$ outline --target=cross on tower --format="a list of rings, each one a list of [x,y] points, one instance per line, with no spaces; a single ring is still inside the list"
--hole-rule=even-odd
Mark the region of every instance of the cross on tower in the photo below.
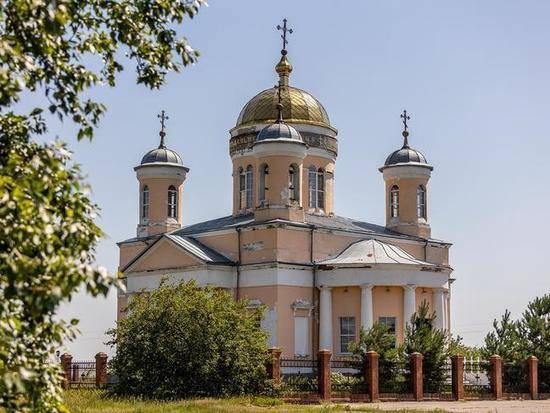
[[[165,129],[166,124],[165,123],[169,118],[166,114],[164,110],[162,110],[160,114],[156,115],[160,120],[161,125],[161,129],[159,133],[161,139],[160,143],[159,148],[165,148],[165,146],[164,139],[166,134]]]
[[[404,131],[407,131],[408,125],[407,126],[407,121],[410,120],[410,116],[407,115],[407,111],[405,110],[404,110],[402,115],[401,113],[400,117],[404,120],[402,121],[404,126]]]
[[[292,35],[293,31],[291,28],[287,28],[287,20],[285,17],[283,20],[283,26],[277,25],[277,30],[279,30],[283,32],[283,35],[282,33],[281,37],[283,41],[283,50],[286,51],[286,46],[288,43],[286,36],[287,36],[287,32]]]

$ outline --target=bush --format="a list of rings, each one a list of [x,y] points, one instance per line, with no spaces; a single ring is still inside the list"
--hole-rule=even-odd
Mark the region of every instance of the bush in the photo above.
[[[253,309],[247,308],[247,301],[235,301],[229,293],[213,287],[198,288],[194,282],[181,283],[174,285],[163,280],[159,288],[149,294],[145,293],[133,297],[127,311],[127,317],[121,320],[116,328],[108,332],[112,337],[111,345],[117,345],[117,352],[110,364],[113,373],[119,379],[113,390],[119,394],[156,398],[171,399],[195,396],[222,396],[261,393],[267,387],[265,363],[267,359],[266,334],[260,329],[259,322],[263,312],[263,308]]]

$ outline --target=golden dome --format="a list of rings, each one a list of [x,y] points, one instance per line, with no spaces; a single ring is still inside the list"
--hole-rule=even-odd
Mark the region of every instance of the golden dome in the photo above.
[[[282,115],[285,122],[294,123],[303,123],[330,127],[330,122],[326,111],[319,101],[306,91],[290,86],[283,86],[281,89],[281,102],[283,106]],[[274,87],[261,92],[254,97],[243,107],[238,118],[236,126],[258,123],[267,123],[276,122],[278,115],[277,105],[278,103],[278,88]]]

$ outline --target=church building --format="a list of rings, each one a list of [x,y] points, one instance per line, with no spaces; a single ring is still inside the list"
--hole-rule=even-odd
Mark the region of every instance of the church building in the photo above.
[[[260,92],[244,105],[230,134],[229,153],[232,164],[233,208],[230,215],[182,227],[185,181],[193,176],[178,153],[166,147],[163,111],[160,145],[146,154],[135,168],[139,191],[139,218],[137,236],[118,243],[120,250],[119,268],[128,290],[118,295],[118,317],[123,316],[124,309],[133,294],[154,290],[165,275],[176,281],[193,279],[200,285],[211,285],[231,291],[236,299],[248,298],[251,306],[263,305],[267,308],[260,325],[269,333],[269,345],[281,348],[285,357],[304,357],[313,355],[317,349],[330,349],[335,356],[348,354],[348,343],[358,340],[360,328],[367,329],[376,322],[388,325],[402,342],[406,324],[424,299],[436,314],[435,328],[450,330],[451,268],[449,264],[450,243],[431,238],[428,209],[429,181],[433,168],[422,153],[410,146],[406,111],[403,115],[403,146],[392,152],[379,169],[386,196],[379,201],[386,211],[385,226],[339,216],[333,208],[336,164],[338,153],[337,129],[331,124],[324,106],[309,93],[290,84],[292,67],[287,56],[286,43],[288,29],[284,21],[281,57],[275,68],[279,85]]]

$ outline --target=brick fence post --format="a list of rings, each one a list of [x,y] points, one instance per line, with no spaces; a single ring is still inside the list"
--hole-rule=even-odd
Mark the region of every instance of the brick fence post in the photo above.
[[[65,390],[69,389],[71,380],[72,361],[73,357],[69,354],[68,353],[64,353],[60,358],[62,370],[63,370],[63,381],[62,385]]]
[[[268,378],[273,380],[278,385],[281,381],[281,359],[282,349],[274,347],[268,349],[268,354],[269,358],[266,367],[268,375]]]
[[[491,373],[491,387],[494,398],[498,400],[502,398],[502,358],[498,355],[494,355],[490,357]]]
[[[458,401],[464,399],[464,356],[460,355],[455,355],[451,357],[452,375],[452,391],[453,399]]]
[[[331,370],[330,366],[331,352],[330,350],[319,350],[317,354],[318,362],[317,371],[318,377],[318,391],[321,399],[326,401],[330,401],[331,397]]]
[[[533,400],[538,400],[538,361],[537,357],[533,356],[529,356],[527,359],[528,369],[528,375],[529,391],[530,395]]]
[[[96,387],[99,388],[105,386],[107,383],[107,361],[108,357],[106,353],[100,352],[95,355],[96,365],[95,363],[96,375]]]
[[[368,351],[366,354],[365,379],[366,383],[368,383],[368,392],[371,402],[379,402],[379,354],[374,351]]]
[[[412,380],[412,390],[413,396],[416,401],[423,401],[423,355],[417,352],[413,352],[410,357],[411,370]]]

